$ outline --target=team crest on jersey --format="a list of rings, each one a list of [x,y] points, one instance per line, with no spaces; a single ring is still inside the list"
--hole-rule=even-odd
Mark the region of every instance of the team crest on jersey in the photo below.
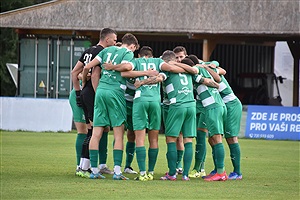
[[[179,94],[184,93],[186,95],[192,92],[188,87],[184,87],[180,90],[178,90],[178,92]]]

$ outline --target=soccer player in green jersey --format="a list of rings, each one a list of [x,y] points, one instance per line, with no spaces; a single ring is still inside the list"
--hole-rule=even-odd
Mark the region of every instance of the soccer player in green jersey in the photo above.
[[[202,104],[200,99],[196,97],[197,101],[196,102],[196,108],[197,130],[196,144],[195,151],[195,161],[194,166],[192,171],[190,172],[189,177],[193,178],[197,178],[206,176],[204,164],[205,164],[206,152],[206,136],[208,132],[207,127],[205,121],[205,110],[206,110]],[[210,78],[207,78],[203,79],[203,83],[202,84],[206,85],[208,87],[218,88],[220,86],[214,81],[220,82],[221,80],[218,74],[215,73],[212,69],[208,68],[208,72],[213,76],[214,80]],[[202,61],[198,59],[198,57],[194,55],[189,55],[188,58],[189,58],[193,61],[195,65],[199,65]],[[205,65],[201,65],[201,67],[205,67]]]
[[[209,138],[208,141],[212,148],[214,160],[216,168],[216,172],[210,174],[203,179],[206,181],[223,181],[227,180],[227,175],[225,171],[224,161],[225,157],[225,153],[224,146],[222,142],[222,138],[224,133],[224,123],[226,116],[227,110],[223,101],[217,89],[212,87],[209,87],[201,82],[203,77],[213,79],[212,75],[203,67],[198,67],[199,71],[198,75],[193,78],[195,82],[194,87],[196,88],[197,94],[198,104],[204,107],[205,112],[204,116],[206,127],[208,131]],[[219,78],[215,72],[214,77],[215,79]]]
[[[134,85],[135,79],[137,77],[149,77],[158,75],[158,71],[152,68],[148,68],[150,69],[143,71],[145,70],[139,71],[140,70],[120,72],[122,76],[127,78],[126,83],[127,87],[125,93],[126,104],[127,112],[127,122],[126,120],[127,135],[128,141],[126,145],[126,162],[124,172],[127,173],[134,174],[138,174],[130,167],[131,161],[132,163],[133,156],[135,149],[135,134],[133,126],[133,118],[132,120],[133,115],[132,110],[133,112],[133,102],[135,94],[136,89]],[[132,67],[134,67],[135,66],[131,63],[132,64],[127,63],[123,63],[123,64],[116,65],[108,64],[104,64],[105,68],[105,69],[114,70],[115,68],[122,67],[126,67],[126,65],[133,65]],[[150,163],[149,162],[150,169],[154,168],[154,164]],[[145,52],[142,47],[141,52]],[[155,161],[157,160],[155,159],[151,159]]]
[[[176,180],[176,173],[177,153],[176,142],[178,138],[180,131],[182,131],[184,139],[184,145],[185,149],[184,158],[184,167],[182,180],[189,180],[188,176],[188,172],[191,164],[193,151],[192,144],[192,139],[195,135],[195,118],[196,120],[194,101],[192,90],[192,80],[191,75],[187,73],[182,73],[186,70],[191,73],[197,73],[198,69],[193,68],[186,65],[185,66],[189,67],[179,73],[165,72],[163,74],[161,81],[165,80],[164,83],[166,87],[165,91],[167,92],[168,99],[170,103],[167,117],[165,122],[166,128],[166,132],[165,132],[168,149],[167,152],[167,156],[169,171],[164,177],[161,177],[161,180]],[[175,61],[176,60],[175,53],[171,51],[165,51],[162,56],[162,60],[169,61],[170,64],[177,63],[174,65],[184,65]],[[190,127],[194,127],[194,129]]]
[[[181,132],[178,138],[176,143],[177,151],[177,159],[176,170],[178,174],[182,174],[182,159],[184,151],[183,137]],[[176,61],[180,63],[187,55],[187,52],[185,47],[181,46],[177,46],[173,49],[173,53],[174,51],[176,57]]]
[[[238,142],[238,136],[240,129],[240,124],[242,113],[242,105],[240,101],[236,96],[230,86],[225,77],[224,78],[225,73],[220,73],[221,81],[219,84],[219,89],[218,89],[227,109],[227,116],[225,126],[225,135],[224,133],[225,138],[230,150],[230,154],[231,160],[233,167],[233,171],[228,176],[228,180],[242,180],[242,175],[240,167],[240,146]],[[212,61],[209,66],[215,70],[219,71],[223,69],[219,67],[219,62],[215,61]]]
[[[148,85],[144,84],[143,86],[138,88],[135,93],[133,105],[133,122],[134,130],[136,137],[136,149],[137,159],[140,170],[140,176],[135,179],[137,180],[144,181],[149,180],[153,180],[154,169],[158,153],[158,135],[160,127],[161,120],[160,101],[160,85],[156,84]],[[137,70],[133,72],[140,72],[147,71],[151,69],[156,70],[174,71],[179,70],[179,72],[185,72],[185,70],[177,66],[173,66],[166,63],[160,58],[153,58],[153,52],[151,48],[147,46],[141,48],[139,54],[139,58],[134,60],[130,62],[135,70]],[[145,167],[146,153],[145,144],[144,144],[146,132],[146,127],[149,130],[148,135],[149,142],[150,144],[148,152],[148,176],[146,173],[146,165]],[[137,78],[137,82],[140,82],[148,78],[147,76],[140,76]],[[181,67],[188,67],[181,64]],[[129,73],[128,71],[123,73]]]
[[[78,123],[76,117],[74,119],[77,130],[79,127],[79,133],[77,136],[76,142],[77,162],[78,162],[80,158],[80,169],[77,174],[77,175],[85,177],[85,174],[89,176],[88,169],[90,168],[89,151],[88,146],[90,138],[92,134],[92,123],[93,117],[94,97],[95,93],[91,83],[90,76],[84,88],[81,88],[79,81],[81,81],[82,73],[84,66],[90,62],[100,51],[106,47],[114,45],[117,39],[117,33],[113,30],[109,28],[105,28],[100,31],[100,36],[99,41],[96,45],[89,48],[85,50],[82,54],[80,58],[71,72],[74,91],[72,91],[70,96],[72,99],[72,93],[76,94],[76,101],[78,106],[75,107],[76,110],[81,108],[84,112],[85,118],[85,122],[88,128],[87,133],[82,134],[82,125],[78,126]],[[106,133],[106,137],[102,137],[101,142],[105,145],[100,145],[103,149],[99,149],[100,167],[101,173],[110,173],[110,170],[106,167],[107,149],[107,131]],[[72,110],[74,107],[72,105]]]
[[[166,89],[167,96],[170,103],[166,120],[166,133],[165,131],[167,146],[167,157],[169,172],[165,176],[161,177],[161,180],[176,180],[176,175],[177,153],[176,142],[180,132],[182,132],[184,145],[183,166],[182,180],[189,181],[188,174],[192,160],[193,154],[192,140],[196,135],[196,107],[193,92],[192,75],[187,73],[166,73],[167,77],[164,82]],[[198,73],[198,69],[195,69],[194,73]],[[162,59],[165,55],[163,54]]]
[[[98,151],[99,141],[101,138],[105,127],[109,126],[113,127],[114,135],[114,148],[113,152],[114,164],[114,171],[113,180],[129,180],[121,172],[121,165],[122,161],[124,144],[123,145],[124,123],[126,120],[126,103],[124,93],[126,86],[126,79],[121,76],[121,71],[128,71],[133,69],[131,68],[120,68],[113,70],[108,70],[103,67],[102,63],[109,63],[118,64],[131,61],[134,56],[133,52],[138,48],[138,41],[134,35],[127,33],[122,38],[122,46],[120,47],[113,46],[106,48],[99,53],[89,64],[85,66],[83,75],[87,74],[91,68],[101,64],[101,75],[95,96],[94,117],[94,127],[92,136],[89,147],[90,153],[91,168],[92,172],[90,176],[91,179],[100,178],[105,178],[99,171],[97,167],[98,159]]]

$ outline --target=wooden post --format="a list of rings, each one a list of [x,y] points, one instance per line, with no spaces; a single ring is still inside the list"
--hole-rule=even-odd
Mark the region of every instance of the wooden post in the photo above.
[[[205,61],[209,61],[210,59],[210,57],[212,53],[216,46],[217,42],[215,40],[211,40],[205,39],[203,41],[203,53],[202,60]]]

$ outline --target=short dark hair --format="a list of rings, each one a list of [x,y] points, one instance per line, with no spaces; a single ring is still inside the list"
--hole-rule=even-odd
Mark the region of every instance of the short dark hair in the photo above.
[[[165,50],[167,51],[164,51],[161,57],[161,59],[162,59],[166,62],[172,61],[176,60],[176,56],[174,52],[170,50]]]
[[[191,54],[186,57],[190,59],[196,64],[199,64],[199,60],[197,56],[192,54]]]
[[[194,66],[196,64],[189,58],[187,57],[185,58],[180,62],[186,64],[190,66]]]
[[[140,49],[139,54],[141,57],[147,56],[148,57],[153,57],[153,51],[151,47],[147,46],[144,46]]]
[[[107,28],[105,28],[101,30],[100,33],[100,40],[104,40],[109,34],[113,34],[117,35],[116,31],[112,30],[114,29]]]
[[[139,46],[137,38],[132,34],[130,33],[126,33],[122,38],[122,44],[130,45],[134,44],[138,49]]]
[[[187,51],[186,51],[185,47],[182,46],[178,46],[174,48],[173,51],[175,53],[184,52],[185,55],[187,55]]]

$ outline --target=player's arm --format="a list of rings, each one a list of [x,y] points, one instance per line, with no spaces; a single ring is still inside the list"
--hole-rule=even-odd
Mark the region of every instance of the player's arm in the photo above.
[[[179,63],[174,61],[170,61],[169,64],[172,64],[183,69],[188,73],[193,74],[197,74],[199,73],[199,69],[196,67],[192,67],[188,65],[183,63]]]
[[[171,61],[167,63],[163,63],[161,67],[162,70],[165,71],[171,72],[174,73],[187,73],[196,74],[198,73],[198,69],[196,68],[190,67],[190,66],[183,63],[178,63],[174,61]]]
[[[80,89],[80,85],[78,75],[79,77],[79,75],[82,71],[84,67],[84,64],[82,62],[78,61],[75,66],[71,72],[71,74],[73,86],[75,90],[75,91],[79,91]]]
[[[84,67],[82,75],[83,75],[82,84],[84,86],[87,80],[87,75],[92,68],[98,66],[96,65],[100,65],[100,61],[96,58],[98,57],[95,58],[85,66]]]
[[[71,74],[73,85],[75,91],[76,97],[76,102],[77,106],[81,107],[80,93],[81,91],[80,84],[79,80],[82,79],[82,73],[81,73],[84,67],[84,64],[82,62],[78,61],[75,66],[71,72]]]
[[[217,71],[215,72],[220,75],[225,75],[226,74],[226,70],[220,67],[215,65],[215,64],[212,63],[208,66],[211,68]]]
[[[226,75],[226,70],[220,67],[216,67],[217,73],[220,75]]]
[[[121,72],[121,76],[123,77],[130,78],[134,78],[142,76],[147,76],[149,77],[156,76],[160,73],[159,72],[153,69],[149,69],[146,71],[129,71]]]
[[[153,76],[148,78],[141,81],[140,80],[136,80],[134,84],[136,88],[138,88],[143,85],[147,85],[156,84],[165,80],[166,78],[164,74],[158,74],[157,76]]]
[[[220,74],[218,74],[212,69],[208,66],[205,65],[204,67],[211,75],[215,81],[219,83],[220,81],[221,83],[221,77],[218,75]]]
[[[212,79],[203,77],[202,74],[200,74],[196,76],[195,82],[203,84],[209,87],[218,88],[219,88],[219,84]]]
[[[103,66],[106,70],[113,70],[121,72],[128,71],[132,70],[132,65],[129,63],[123,63],[115,65],[110,62],[108,63],[104,63]]]
[[[100,66],[96,66],[95,68],[94,66],[91,77],[92,86],[94,90],[95,92],[98,86],[99,81],[101,72],[101,70]]]

